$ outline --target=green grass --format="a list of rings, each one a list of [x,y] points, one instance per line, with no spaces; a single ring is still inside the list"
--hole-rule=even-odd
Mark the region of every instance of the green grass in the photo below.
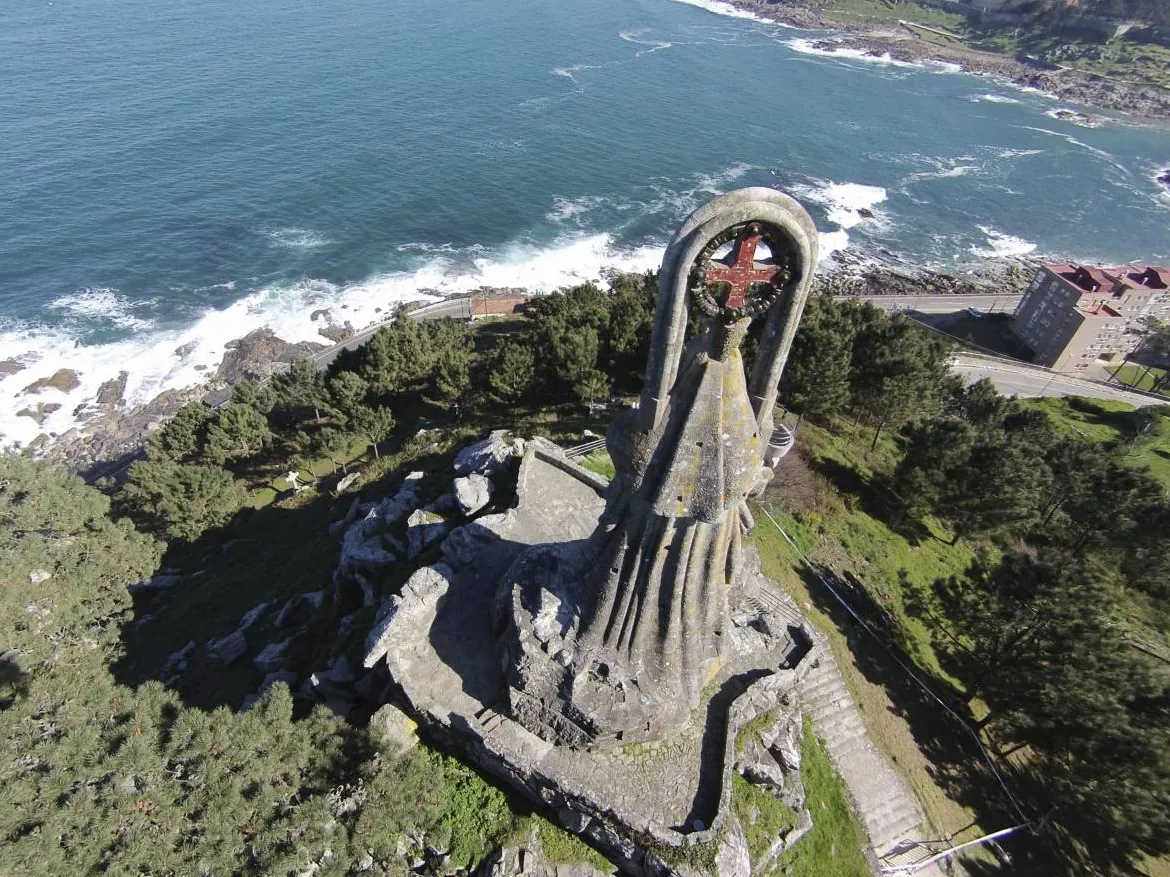
[[[1113,378],[1129,387],[1140,390],[1151,391],[1158,380],[1166,374],[1165,369],[1155,367],[1148,369],[1143,366],[1130,364],[1122,366],[1113,372]]]
[[[911,2],[892,4],[883,3],[879,0],[814,0],[813,4],[824,17],[848,21],[871,21],[895,26],[900,19],[954,32],[963,30],[967,19],[963,16]]]
[[[538,816],[532,816],[545,857],[554,865],[588,865],[603,873],[611,873],[615,868],[603,855],[589,846],[576,836]]]
[[[891,528],[881,516],[889,511],[891,498],[883,495],[877,476],[891,470],[899,452],[895,440],[883,436],[871,452],[872,431],[836,423],[831,431],[806,423],[799,428],[802,450],[825,480],[815,507],[792,513],[773,505],[766,494],[764,503],[805,554],[839,571],[847,568],[861,581],[873,602],[888,615],[903,648],[921,668],[950,684],[958,685],[938,664],[926,625],[905,610],[914,590],[967,570],[975,554],[967,543],[950,544],[950,534],[928,521],[928,530],[913,541]],[[770,525],[756,528],[757,540],[769,540]]]
[[[1170,417],[1161,417],[1152,433],[1132,441],[1127,429],[1129,415],[1135,410],[1134,406],[1120,402],[1070,397],[1021,400],[1021,404],[1027,407],[1045,411],[1059,430],[1071,437],[1078,437],[1104,446],[1103,453],[1112,453],[1120,463],[1130,466],[1147,468],[1154,477],[1170,489]]]
[[[732,808],[745,834],[749,853],[753,864],[759,863],[773,846],[778,838],[796,826],[796,813],[765,789],[750,782],[737,773],[733,773]]]
[[[614,465],[607,452],[603,448],[591,452],[580,459],[580,463],[583,468],[608,479],[612,479],[616,473]]]
[[[813,819],[813,828],[768,871],[769,876],[782,874],[788,877],[868,877],[871,872],[862,849],[866,844],[865,835],[849,804],[843,782],[834,771],[825,746],[812,729],[811,723],[806,717],[801,772],[807,796],[807,807]]]

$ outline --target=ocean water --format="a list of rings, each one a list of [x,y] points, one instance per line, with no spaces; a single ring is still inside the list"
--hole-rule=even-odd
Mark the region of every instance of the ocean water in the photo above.
[[[517,0],[205,1],[181,4],[128,0],[34,0],[4,6],[0,25],[0,360],[16,359],[26,370],[0,380],[0,442],[28,442],[42,431],[62,433],[104,380],[128,371],[127,403],[201,380],[221,360],[225,343],[265,324],[288,340],[320,339],[314,310],[361,328],[406,299],[493,285],[547,290],[596,276],[603,267],[653,268],[672,229],[688,211],[723,190],[759,184],[783,187],[807,204],[823,234],[823,248],[952,268],[1024,253],[1111,262],[1170,261],[1170,197],[1154,179],[1170,162],[1170,133],[1115,124],[1086,129],[1050,117],[1059,102],[945,65],[913,65],[816,48],[814,35],[763,22],[707,0],[584,0],[563,4]],[[63,367],[80,372],[80,388],[27,395],[23,388]],[[63,406],[40,426],[16,412],[39,401]]]

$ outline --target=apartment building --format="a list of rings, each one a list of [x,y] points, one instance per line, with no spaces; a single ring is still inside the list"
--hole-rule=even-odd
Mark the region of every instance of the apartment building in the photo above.
[[[1060,263],[1041,264],[1014,314],[1012,331],[1033,351],[1033,361],[1058,371],[1076,373],[1099,360],[1114,361],[1135,350],[1141,342],[1144,323],[1149,316],[1164,320],[1170,317],[1170,269],[1152,266],[1106,268]]]

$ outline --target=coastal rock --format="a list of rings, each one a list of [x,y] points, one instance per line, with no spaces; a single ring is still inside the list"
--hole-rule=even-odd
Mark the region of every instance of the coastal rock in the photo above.
[[[127,590],[132,594],[136,594],[168,590],[178,586],[182,580],[178,574],[164,572],[154,576],[148,580],[129,585]]]
[[[255,330],[242,338],[228,343],[226,347],[227,351],[216,373],[217,378],[229,384],[233,384],[245,378],[266,379],[278,371],[277,364],[287,365],[299,358],[309,357],[326,346],[313,342],[290,343],[280,339],[269,327]]]
[[[14,359],[7,359],[5,360],[0,360],[0,380],[18,373],[27,367],[25,364]]]
[[[344,492],[355,483],[361,474],[358,470],[347,474],[339,480],[335,488],[335,492],[340,493]]]
[[[349,574],[360,568],[378,568],[394,562],[397,558],[383,547],[383,543],[377,534],[382,522],[376,508],[371,508],[364,518],[355,522],[343,535],[338,571],[343,574]]]
[[[62,405],[58,403],[38,403],[35,408],[26,407],[16,412],[16,416],[20,416],[27,417],[34,420],[38,426],[42,425],[49,415],[62,408]]]
[[[274,623],[277,628],[285,628],[305,623],[323,604],[325,595],[323,590],[307,592],[289,599],[282,608],[275,619]]]
[[[350,321],[346,321],[341,325],[331,324],[318,329],[318,334],[332,341],[337,344],[343,343],[355,337],[356,331]]]
[[[448,525],[439,515],[419,509],[413,512],[407,520],[407,537],[406,556],[408,560],[412,560],[416,557],[426,548],[433,544],[447,533]]]
[[[55,389],[65,393],[68,393],[80,386],[80,374],[72,369],[61,369],[50,376],[37,379],[22,390],[19,395],[36,394],[46,389]]]
[[[95,404],[99,405],[118,406],[124,402],[124,394],[129,375],[127,371],[121,371],[117,377],[103,382],[99,388],[95,398]]]
[[[494,525],[503,526],[508,519],[508,512],[482,517],[473,522],[453,530],[442,545],[442,557],[453,569],[461,569],[473,560],[483,547],[500,539]]]
[[[245,631],[251,627],[258,620],[268,607],[269,603],[265,601],[254,607],[243,615],[237,628],[240,631]]]
[[[478,473],[455,479],[452,486],[454,497],[461,512],[465,515],[469,516],[477,512],[486,506],[490,500],[492,491],[492,485],[489,479],[483,475]]]
[[[424,476],[424,472],[416,471],[408,474],[399,490],[392,499],[385,499],[378,507],[378,514],[386,525],[392,524],[404,517],[417,506],[417,493],[418,483]]]
[[[418,745],[417,730],[417,723],[396,707],[386,703],[371,716],[369,726],[376,736],[402,753],[408,752]]]

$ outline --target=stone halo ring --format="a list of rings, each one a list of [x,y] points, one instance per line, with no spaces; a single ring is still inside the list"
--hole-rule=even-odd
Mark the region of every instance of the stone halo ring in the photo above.
[[[706,314],[730,323],[761,314],[773,306],[792,275],[789,242],[780,228],[756,221],[733,225],[711,239],[696,258],[688,279],[688,288],[698,308]],[[757,250],[762,242],[771,252],[771,258],[765,261],[757,261]],[[732,244],[730,252],[725,258],[716,258],[715,254],[728,243]]]

